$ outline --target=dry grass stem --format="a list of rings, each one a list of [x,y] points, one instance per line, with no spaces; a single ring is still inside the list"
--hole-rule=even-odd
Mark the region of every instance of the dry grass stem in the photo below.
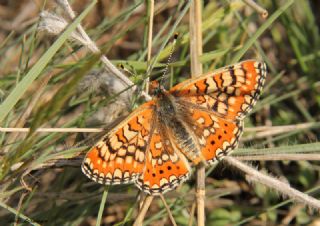
[[[149,11],[149,15],[148,32],[148,41],[147,48],[147,68],[149,68],[151,62],[152,46],[153,33],[154,13],[155,6],[154,5],[154,0],[150,0],[149,3],[150,6]],[[150,82],[149,74],[147,74],[146,82],[146,86],[145,91],[148,95],[149,93],[149,80]],[[147,71],[149,71],[148,69]]]
[[[273,126],[261,126],[245,128],[245,132],[257,132],[275,130],[284,131],[300,129],[306,129],[311,128],[316,124],[319,122],[307,122],[309,123],[304,123],[291,125]]]
[[[266,154],[262,155],[257,155],[237,156],[232,156],[238,160],[245,161],[319,161],[320,159],[320,155],[318,154]]]
[[[132,93],[134,90],[134,83],[128,78],[119,70],[113,65],[105,55],[101,55],[100,60],[104,63],[106,72],[111,75],[116,77],[121,80],[124,84],[124,89],[127,87],[132,87],[132,89],[126,90],[128,91],[122,93],[122,96],[125,96],[126,98],[130,98]],[[77,39],[81,44],[85,46],[94,53],[97,54],[101,54],[101,52],[98,46],[91,39],[87,34],[81,25],[78,25],[77,30],[77,31],[80,35],[81,38]],[[70,18],[70,19],[74,19],[76,15],[75,14],[68,1],[66,0],[56,0],[57,2],[64,10]],[[141,95],[148,100],[152,98],[146,93],[141,91]]]
[[[152,0],[150,0],[149,3],[150,8],[148,9],[149,13],[149,22],[148,31],[147,50],[147,62],[148,68],[151,62],[152,46],[153,32],[154,6],[154,1]],[[138,197],[140,197],[139,205],[139,209],[140,213],[137,215],[139,216],[142,210],[142,208],[147,197],[145,197],[145,199],[140,198],[145,196],[142,194]],[[147,77],[146,84],[146,93],[149,94],[149,77]],[[140,221],[142,222],[145,215],[145,213]],[[149,71],[148,69],[147,71]],[[150,203],[151,205],[151,202]]]
[[[39,128],[34,132],[50,132],[55,133],[59,132],[64,133],[97,133],[102,132],[105,130],[102,128]],[[0,132],[13,132],[24,133],[28,133],[30,130],[30,128],[4,128],[0,127]]]
[[[202,14],[201,9],[202,5],[200,0],[193,0],[190,7],[189,18],[190,40],[190,51],[191,69],[191,73],[193,77],[202,75],[202,65],[200,61],[200,57],[202,54]],[[197,214],[197,226],[205,226],[205,167],[202,163],[197,166],[196,179],[197,177],[196,188]]]
[[[143,223],[143,221],[148,210],[148,209],[150,206],[152,202],[154,197],[152,196],[147,195],[144,200],[142,206],[134,223],[133,226],[141,226]]]
[[[255,139],[264,138],[266,137],[278,135],[283,133],[287,133],[291,131],[307,129],[310,129],[317,126],[319,122],[311,122],[309,123],[305,123],[293,125],[279,126],[264,126],[253,128],[247,128],[246,127],[245,132],[256,132],[255,134],[246,136],[247,137],[243,137],[242,141],[247,141]]]
[[[202,65],[200,61],[200,57],[202,54],[202,22],[201,5],[201,1],[197,0],[195,0],[191,2],[189,18],[190,16],[190,24],[189,28],[190,32],[190,49],[191,71],[191,75],[194,77],[202,75]]]
[[[195,202],[193,202],[192,205],[190,212],[189,216],[190,214],[190,216],[188,224],[188,226],[192,226],[193,224],[194,218],[196,207],[197,206]]]
[[[266,126],[272,126],[272,120],[270,120],[271,116],[270,107],[270,105],[266,105],[264,108],[266,116],[266,117],[264,121],[266,122],[264,122]],[[271,148],[275,146],[274,142],[273,144],[272,136],[273,135],[269,134],[266,136],[267,146],[267,147]]]
[[[294,200],[302,203],[308,206],[317,210],[318,211],[320,211],[320,201],[310,196],[291,187],[288,184],[281,181],[277,179],[263,173],[253,168],[230,156],[226,156],[223,160],[224,161],[235,168],[240,170],[245,173],[246,177],[246,179],[250,182],[257,182],[262,184],[270,188],[275,190],[280,193],[284,196],[288,197]]]
[[[23,192],[20,197],[19,199],[18,206],[17,211],[18,209],[18,213],[20,213],[21,209],[22,209],[23,203],[24,200],[27,195],[27,193],[25,192]],[[15,217],[14,226],[18,226],[19,224],[19,215],[16,215]]]
[[[243,0],[244,2],[258,12],[263,19],[266,19],[268,16],[268,11],[256,3],[255,1],[251,0]]]
[[[245,128],[245,132],[256,132],[256,134],[247,136],[242,138],[242,141],[248,141],[254,139],[261,138],[265,138],[266,136],[275,135],[292,131],[306,129],[310,129],[316,126],[318,122],[313,122],[309,123],[303,123],[294,125],[274,126],[263,126],[251,128]],[[105,129],[101,128],[40,128],[35,132],[79,132],[77,133],[85,132],[83,133],[90,132],[101,132]],[[29,128],[15,128],[17,127],[12,128],[8,127],[4,128],[5,127],[0,127],[0,132],[29,132]]]
[[[160,197],[167,211],[169,217],[173,226],[177,226],[177,225],[172,214],[170,209],[169,206],[168,206],[166,201],[162,194],[160,194]]]
[[[41,18],[38,29],[41,31],[45,31],[52,35],[58,35],[67,27],[68,23],[63,17],[47,11],[42,11],[40,14],[40,18]],[[79,42],[83,45],[88,45],[88,44],[84,38],[83,38],[79,32],[75,31],[71,33],[70,40]]]
[[[289,212],[288,213],[283,219],[280,226],[283,226],[290,225],[290,224],[294,219],[294,218],[298,216],[300,212],[304,207],[304,205],[302,204],[298,204],[296,205],[295,205],[291,207]]]

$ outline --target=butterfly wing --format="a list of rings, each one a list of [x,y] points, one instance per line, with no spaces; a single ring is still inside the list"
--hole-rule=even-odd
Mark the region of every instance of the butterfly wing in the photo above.
[[[253,60],[249,60],[223,68],[195,79],[188,80],[173,87],[169,92],[175,96],[181,108],[184,112],[180,113],[198,138],[202,156],[206,159],[209,164],[215,163],[219,158],[224,156],[236,148],[243,131],[243,118],[250,112],[260,95],[266,75],[266,64]]]
[[[135,182],[138,187],[149,194],[156,195],[173,189],[190,176],[190,168],[185,156],[179,151],[173,139],[168,134],[168,128],[164,128],[155,121],[155,101],[150,101],[138,108],[124,121],[112,130],[89,151],[82,165],[83,172],[91,179],[102,184],[115,184]],[[186,107],[187,111],[178,113],[185,118],[186,122],[194,132],[198,139],[203,157],[210,163],[214,163],[221,156],[225,155],[236,147],[243,128],[243,118],[252,108],[259,96],[266,76],[266,67],[264,63],[251,60],[239,63],[179,84],[169,91],[177,100],[177,104]]]
[[[182,101],[185,101],[192,105],[200,106],[214,112],[216,115],[229,120],[241,120],[250,112],[260,95],[266,76],[266,66],[264,63],[253,60],[249,60],[228,66],[200,77],[188,80],[173,87],[170,91],[171,94],[177,97]]]
[[[134,182],[142,172],[144,168],[147,143],[149,139],[154,111],[154,102],[150,101],[141,106],[131,114],[121,123],[113,129],[94,146],[90,149],[85,158],[82,165],[82,170],[85,175],[96,182],[103,184],[122,184]]]
[[[162,194],[175,188],[180,184],[186,180],[187,180],[190,175],[190,169],[189,164],[185,156],[181,154],[170,140],[168,136],[167,129],[157,123],[152,134],[150,141],[150,145],[147,152],[144,172],[140,175],[139,179],[135,182],[138,187],[145,192],[151,195],[155,195]]]
[[[200,147],[201,151],[201,159],[205,159],[209,164],[213,164],[229,153],[237,147],[241,136],[243,131],[243,120],[230,121],[223,118],[218,117],[214,114],[205,110],[200,109],[196,108],[188,107],[188,110],[186,110],[184,116],[184,120],[187,124],[192,130],[198,139],[198,143]]]

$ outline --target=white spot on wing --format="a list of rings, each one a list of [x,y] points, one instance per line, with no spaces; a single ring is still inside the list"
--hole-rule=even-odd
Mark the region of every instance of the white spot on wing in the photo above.
[[[117,168],[118,169],[115,169],[114,173],[114,177],[122,178],[122,174],[121,170]]]
[[[234,105],[236,101],[236,98],[234,97],[230,97],[228,100],[228,101],[230,105]]]
[[[160,185],[161,187],[169,182],[168,181],[166,178],[162,178],[160,181]]]
[[[208,129],[204,129],[203,134],[206,138],[207,137],[210,135],[210,131]]]
[[[159,142],[155,143],[156,150],[157,149],[163,148],[162,147],[162,143],[160,142]]]
[[[204,124],[205,121],[203,117],[201,117],[197,119],[197,122],[200,124]]]

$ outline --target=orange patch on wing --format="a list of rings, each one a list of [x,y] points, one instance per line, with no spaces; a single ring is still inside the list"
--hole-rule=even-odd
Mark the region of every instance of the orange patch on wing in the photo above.
[[[153,113],[153,100],[143,105],[137,109],[123,122],[111,131],[96,144],[87,154],[82,165],[82,169],[85,175],[97,182],[103,184],[117,184],[134,182],[142,172],[144,168],[145,157],[145,153],[150,132]]]
[[[214,133],[210,133],[210,134],[206,139],[206,143],[201,150],[202,154],[208,162],[210,164],[211,164],[218,160],[227,155],[237,147],[239,139],[242,134],[243,127],[242,126],[242,122],[236,123],[225,121],[218,121],[220,128],[216,128]]]
[[[146,159],[145,168],[143,173],[136,182],[137,186],[142,190],[147,193],[151,195],[155,195],[162,194],[166,192],[175,188],[189,177],[190,172],[188,163],[184,156],[179,157],[174,149],[171,143],[164,144],[166,138],[160,136],[158,132],[158,127],[154,132],[150,142],[150,148],[147,154]],[[172,152],[168,151],[172,149]]]

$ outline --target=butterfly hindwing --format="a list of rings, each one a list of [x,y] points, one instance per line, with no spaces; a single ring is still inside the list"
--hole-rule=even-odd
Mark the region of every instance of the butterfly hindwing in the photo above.
[[[165,128],[161,128],[161,126],[157,126],[154,130],[151,137],[150,141],[150,145],[148,149],[146,159],[144,172],[140,176],[136,183],[139,188],[145,192],[151,195],[156,195],[160,193],[162,194],[173,189],[183,182],[189,177],[190,173],[189,165],[185,157],[178,151],[176,149],[170,141],[170,140],[164,132]]]
[[[137,109],[121,123],[113,129],[94,146],[89,151],[86,156],[82,165],[82,170],[86,176],[95,181],[102,184],[121,184],[134,182],[142,172],[144,167],[147,143],[149,139],[153,113],[153,101],[151,101],[146,103]]]
[[[190,107],[185,117],[187,123],[197,137],[200,146],[202,158],[206,160],[207,163],[211,164],[215,163],[223,157],[227,155],[237,147],[240,138],[242,134],[243,128],[243,121],[241,120],[232,121],[228,120],[218,117],[211,112],[195,108]]]

